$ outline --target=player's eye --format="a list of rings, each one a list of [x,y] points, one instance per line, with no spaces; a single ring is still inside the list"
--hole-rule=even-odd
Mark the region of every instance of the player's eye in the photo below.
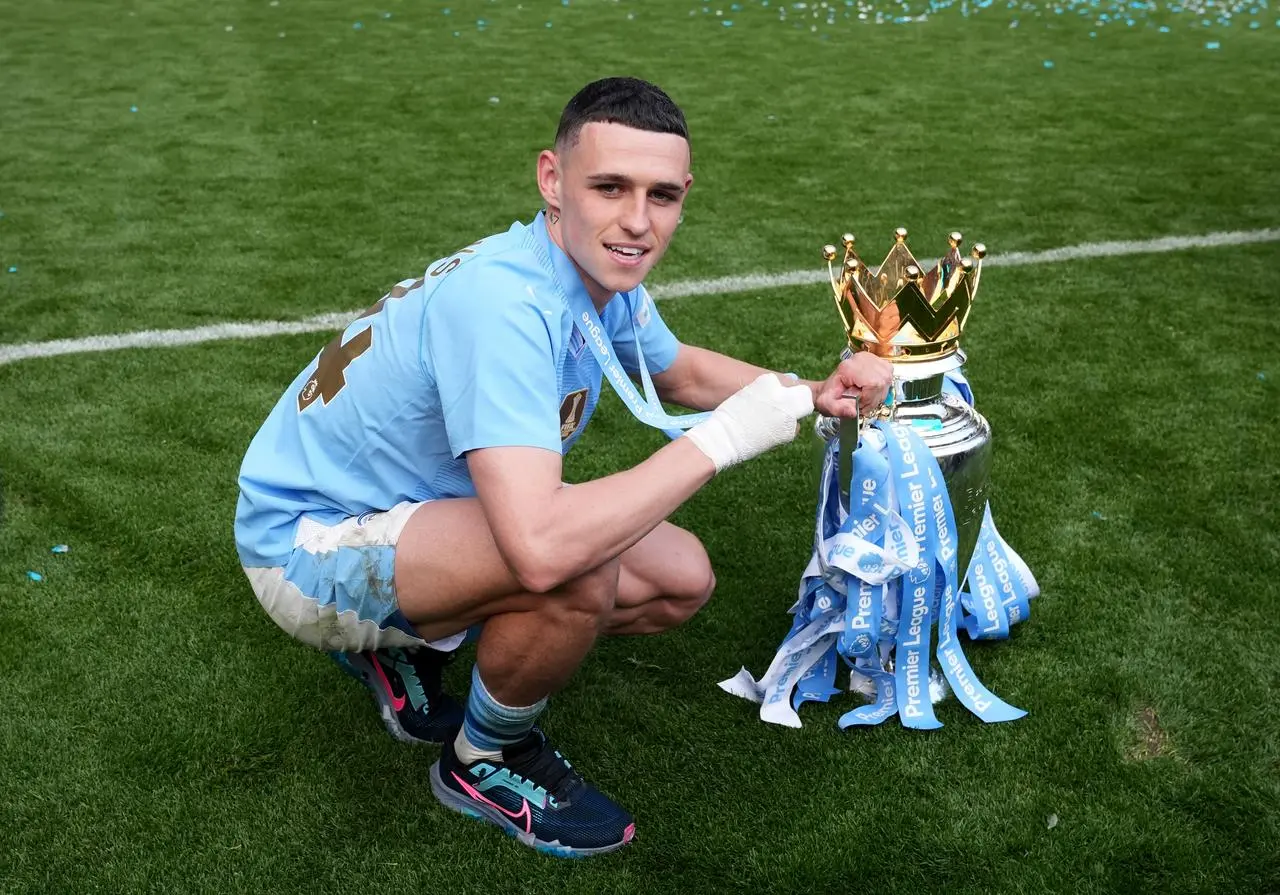
[[[621,189],[619,184],[603,183],[596,186],[596,189],[604,195],[609,196],[619,195]]]
[[[665,191],[654,191],[650,194],[651,197],[664,204],[676,201],[676,196],[669,192]]]

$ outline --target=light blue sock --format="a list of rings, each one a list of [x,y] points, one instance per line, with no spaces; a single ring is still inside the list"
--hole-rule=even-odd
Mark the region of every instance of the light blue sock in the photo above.
[[[483,758],[500,759],[503,746],[514,744],[526,736],[547,704],[545,697],[533,705],[525,707],[509,707],[498,702],[483,683],[477,664],[472,671],[472,685],[466,706],[464,723],[455,742],[455,750],[462,763],[468,763]]]

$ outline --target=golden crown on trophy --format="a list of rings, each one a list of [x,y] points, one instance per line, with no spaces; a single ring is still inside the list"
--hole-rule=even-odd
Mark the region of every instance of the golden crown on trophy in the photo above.
[[[838,309],[852,350],[866,350],[896,362],[915,362],[941,359],[955,353],[979,284],[981,263],[987,251],[982,243],[974,243],[969,257],[960,255],[961,233],[949,234],[950,250],[932,269],[925,272],[906,245],[907,229],[897,228],[894,245],[879,268],[869,268],[855,252],[853,234],[843,235],[844,257],[837,274],[834,264],[839,251],[831,244],[823,248]]]

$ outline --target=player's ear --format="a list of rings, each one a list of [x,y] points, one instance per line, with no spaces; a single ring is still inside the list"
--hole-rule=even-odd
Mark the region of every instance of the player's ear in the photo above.
[[[537,180],[540,193],[548,207],[558,209],[564,205],[561,199],[562,181],[560,160],[553,150],[543,150],[539,155],[537,161]]]

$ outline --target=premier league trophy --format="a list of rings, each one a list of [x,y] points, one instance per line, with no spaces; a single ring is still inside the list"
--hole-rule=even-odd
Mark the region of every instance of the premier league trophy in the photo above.
[[[907,727],[929,729],[941,726],[931,708],[949,692],[984,721],[1012,720],[1026,713],[1000,700],[977,680],[960,645],[961,630],[972,640],[1007,638],[1010,626],[1025,619],[1038,588],[1028,568],[995,530],[986,496],[991,464],[991,427],[973,406],[973,395],[960,370],[966,359],[958,344],[977,293],[985,247],[979,243],[962,256],[960,233],[950,234],[950,251],[926,272],[907,249],[907,230],[898,228],[892,249],[879,268],[869,268],[856,253],[852,234],[843,236],[843,258],[834,245],[824,247],[834,296],[849,345],[844,355],[867,350],[894,363],[894,385],[886,405],[849,419],[819,418],[816,427],[822,460],[813,554],[802,578],[792,626],[765,675],[758,682],[744,669],[721,688],[760,703],[762,720],[800,727],[797,710],[804,701],[826,701],[841,691],[835,685],[840,663],[850,666],[849,688],[873,700],[844,714],[840,727],[877,724],[896,714]]]

